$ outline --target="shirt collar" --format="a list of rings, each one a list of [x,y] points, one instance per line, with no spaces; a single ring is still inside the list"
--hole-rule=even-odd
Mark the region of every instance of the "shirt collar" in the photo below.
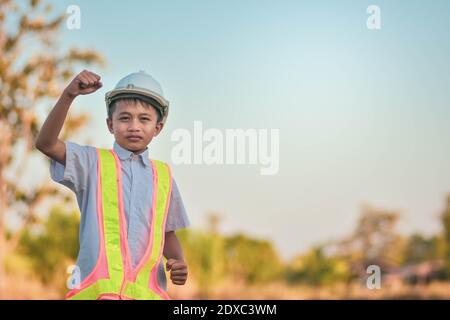
[[[113,147],[113,148],[120,160],[126,160],[130,158],[134,153],[122,147],[115,141]],[[148,148],[143,152],[141,154],[140,152],[139,156],[144,164],[144,165],[149,166],[150,166],[150,162]]]

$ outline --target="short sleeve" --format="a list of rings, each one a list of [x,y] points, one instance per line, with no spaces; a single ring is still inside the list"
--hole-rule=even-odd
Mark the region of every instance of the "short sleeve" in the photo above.
[[[172,187],[171,198],[169,206],[168,215],[166,223],[166,232],[175,231],[179,229],[188,227],[190,224],[178,187],[174,179],[172,177]]]
[[[77,193],[87,189],[90,170],[97,160],[96,157],[96,151],[94,147],[88,146],[82,146],[73,142],[65,141],[66,149],[66,162],[65,166],[54,160],[51,161],[50,172],[52,180],[65,186]]]

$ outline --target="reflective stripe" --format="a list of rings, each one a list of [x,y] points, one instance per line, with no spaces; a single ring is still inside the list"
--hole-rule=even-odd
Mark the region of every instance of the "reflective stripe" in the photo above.
[[[156,276],[158,266],[161,261],[164,247],[165,227],[170,199],[172,184],[170,168],[164,162],[152,160],[152,169],[154,173],[154,187],[150,236],[145,255],[135,271],[131,269],[129,257],[126,229],[126,221],[123,209],[123,204],[120,161],[113,151],[98,149],[98,190],[97,195],[98,207],[100,249],[98,262],[92,273],[87,277],[88,281],[83,281],[81,288],[70,291],[66,297],[72,299],[96,299],[108,296],[116,296],[120,299],[170,299],[166,292],[159,287]],[[106,272],[109,276],[105,276]]]
[[[125,274],[122,261],[121,246],[121,228],[119,206],[119,198],[118,183],[119,179],[117,173],[115,160],[113,154],[107,150],[100,150],[101,171],[102,191],[102,197],[104,225],[105,248],[108,267],[109,278],[113,283],[120,284],[118,288],[113,287],[114,291],[106,291],[110,293],[120,293],[120,285]]]
[[[171,299],[158,285],[156,275],[162,256],[164,246],[165,224],[170,200],[171,190],[171,176],[169,167],[164,162],[153,160],[151,162],[153,168],[156,194],[153,203],[157,204],[153,206],[152,215],[152,231],[150,234],[149,246],[144,257],[145,263],[141,267],[134,283],[127,283],[124,293],[127,296],[139,299],[154,299],[158,296],[158,299]],[[147,290],[143,290],[140,288],[151,288],[154,292]]]
[[[70,298],[72,300],[95,300],[103,294],[106,293],[120,292],[120,288],[121,280],[118,282],[114,282],[109,279],[100,279],[93,284],[82,290]]]
[[[96,206],[97,210],[98,232],[99,240],[99,248],[98,259],[94,268],[90,274],[83,280],[79,286],[79,288],[75,288],[68,292],[65,299],[70,299],[81,291],[94,283],[99,279],[108,279],[109,277],[107,266],[106,255],[105,251],[104,228],[103,217],[102,194],[101,167],[100,154],[100,150],[96,148],[97,158],[97,183],[96,198],[97,202]]]
[[[165,229],[169,206],[172,188],[172,183],[170,167],[166,163],[152,159],[152,164],[156,169],[158,180],[156,184],[158,187],[157,199],[156,200],[158,216],[162,216],[161,226],[156,228],[160,234],[154,239],[154,243],[158,245],[155,249],[155,252],[157,248],[159,252],[156,258],[155,263],[151,270],[150,287],[160,294],[165,299],[170,299],[166,292],[160,287],[157,280],[157,276],[159,265],[162,261],[163,250],[165,238]]]
[[[103,229],[104,249],[106,257],[106,265],[102,268],[107,268],[109,279],[92,279],[91,283],[88,283],[88,287],[84,288],[70,298],[73,299],[96,299],[101,293],[109,293],[120,294],[121,287],[124,273],[121,250],[121,234],[119,208],[118,173],[114,157],[111,151],[102,149],[98,149],[98,158],[99,164],[98,169],[98,178],[101,182],[99,185],[101,189],[100,196],[101,203],[98,207],[101,209],[103,224]]]

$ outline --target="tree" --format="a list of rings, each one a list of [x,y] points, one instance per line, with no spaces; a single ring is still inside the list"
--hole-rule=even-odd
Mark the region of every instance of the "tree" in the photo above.
[[[252,283],[267,282],[275,279],[282,274],[282,265],[278,256],[275,250],[270,242],[263,240],[253,239],[243,235],[237,235],[228,237],[223,235],[218,232],[220,223],[222,217],[219,213],[209,212],[205,218],[208,222],[206,231],[192,230],[180,230],[177,234],[182,245],[185,256],[189,266],[190,274],[195,280],[199,287],[201,298],[208,299],[211,295],[211,291],[223,281],[228,280],[232,281],[239,280],[243,280],[248,283]]]
[[[345,259],[337,257],[328,257],[324,252],[324,248],[321,246],[316,246],[311,249],[304,255],[297,257],[291,264],[288,269],[287,276],[288,281],[293,283],[302,282],[314,285],[330,285],[336,283],[349,281],[350,277],[350,268],[348,263]]]
[[[205,231],[197,230],[182,230],[179,234],[180,240],[183,244],[186,257],[189,265],[189,269],[192,276],[196,281],[199,287],[201,299],[208,299],[211,295],[211,290],[221,282],[224,278],[225,269],[224,258],[224,238],[219,232],[220,223],[222,219],[222,214],[215,212],[208,212],[206,215],[207,226]]]
[[[6,240],[6,217],[10,214],[20,218],[22,222],[22,230],[35,221],[36,208],[47,195],[58,195],[57,189],[46,182],[32,188],[25,189],[21,186],[24,170],[34,150],[34,140],[39,129],[36,111],[37,106],[57,97],[64,86],[73,75],[75,67],[80,64],[102,64],[102,56],[91,50],[83,50],[72,48],[65,52],[60,52],[57,47],[58,43],[55,37],[65,22],[65,15],[61,14],[49,19],[52,8],[49,4],[44,4],[39,0],[32,0],[18,4],[10,0],[0,0],[0,47],[2,53],[0,57],[0,204],[0,298],[1,298],[4,275],[3,263],[5,256],[17,247],[21,230]],[[63,139],[84,125],[87,119],[87,115],[81,114],[75,116],[71,115],[65,125]],[[17,169],[11,173],[13,165]]]
[[[401,264],[403,260],[403,253],[406,242],[396,231],[396,227],[400,216],[398,212],[373,208],[369,206],[364,206],[356,228],[350,237],[340,242],[338,247],[339,255],[346,257],[354,264],[362,266],[372,264],[379,264],[392,266]]]
[[[445,207],[443,211],[441,216],[441,220],[443,225],[444,232],[443,234],[445,246],[445,250],[444,259],[447,271],[447,274],[450,275],[450,195],[448,195],[446,200]]]
[[[282,269],[282,264],[275,250],[270,242],[263,240],[251,239],[244,235],[237,235],[225,238],[225,258],[227,273],[250,284],[269,282],[276,279],[281,275]]]
[[[189,270],[190,276],[195,279],[199,287],[201,299],[208,299],[211,295],[211,290],[221,282],[224,278],[225,271],[224,256],[224,238],[219,234],[206,231],[188,230],[185,229],[176,233],[183,245],[184,254],[189,266]]]
[[[50,211],[49,215],[46,220],[32,225],[40,232],[32,232],[33,228],[26,229],[21,236],[19,244],[19,252],[30,258],[34,270],[39,270],[38,275],[44,284],[55,283],[56,287],[63,292],[67,291],[65,280],[68,276],[66,271],[68,266],[74,263],[78,252],[79,244],[78,237],[79,213],[75,210],[71,212],[65,212],[60,206],[55,206]]]
[[[443,238],[439,235],[435,235],[431,237],[425,237],[421,234],[415,233],[409,237],[407,246],[405,249],[404,257],[405,256],[404,264],[413,264],[428,261],[442,259],[444,254],[443,249]]]

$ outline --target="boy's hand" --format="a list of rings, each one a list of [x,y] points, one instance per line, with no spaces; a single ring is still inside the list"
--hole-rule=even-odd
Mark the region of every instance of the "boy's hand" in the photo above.
[[[67,87],[65,90],[65,93],[72,98],[74,98],[79,95],[84,95],[92,93],[102,87],[102,82],[100,81],[101,77],[94,73],[87,70],[84,70],[76,76]]]
[[[173,284],[180,285],[184,285],[187,279],[188,271],[187,265],[186,264],[183,260],[169,259],[167,260],[166,267],[167,271],[171,270],[170,271],[170,280],[171,278]]]

